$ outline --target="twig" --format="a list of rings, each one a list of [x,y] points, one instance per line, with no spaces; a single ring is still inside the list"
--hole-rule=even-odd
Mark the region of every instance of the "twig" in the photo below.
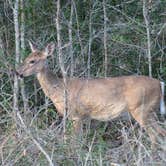
[[[30,131],[25,124],[19,112],[17,112],[17,116],[21,123],[21,128],[22,126],[27,135],[29,135],[31,139],[37,147],[44,155],[48,161],[50,166],[55,166],[55,163],[54,165],[50,157],[40,144],[32,135]]]
[[[95,132],[93,137],[92,140],[91,144],[89,148],[89,150],[86,157],[84,166],[86,166],[89,158],[90,156],[90,154],[92,150],[92,146],[93,146],[96,135],[96,132]]]

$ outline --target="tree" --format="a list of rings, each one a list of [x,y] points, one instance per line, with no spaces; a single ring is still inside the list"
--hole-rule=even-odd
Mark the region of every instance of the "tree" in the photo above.
[[[19,12],[18,14],[19,10],[19,0],[15,0],[14,4],[13,13],[14,24],[15,36],[15,68],[17,68],[19,63],[20,57],[20,45],[19,30],[20,32],[19,25]],[[15,73],[14,78],[14,82],[13,97],[13,109],[15,113],[15,117],[16,119],[16,114],[19,109],[18,107],[18,103],[19,89],[19,83],[17,75]]]

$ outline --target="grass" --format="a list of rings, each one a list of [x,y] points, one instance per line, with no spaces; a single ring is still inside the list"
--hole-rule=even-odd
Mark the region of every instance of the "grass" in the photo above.
[[[35,144],[33,139],[35,139],[43,149],[50,158],[55,165],[62,166],[60,165],[69,166],[92,166],[108,166],[135,166],[133,165],[140,166],[157,166],[164,166],[166,162],[166,153],[163,149],[163,145],[158,145],[156,152],[152,151],[150,144],[149,138],[144,131],[140,129],[136,123],[133,125],[132,123],[119,121],[114,121],[110,123],[106,123],[93,121],[92,120],[91,125],[85,125],[83,134],[81,138],[76,140],[77,143],[76,146],[72,144],[72,140],[74,139],[70,133],[67,137],[67,139],[64,144],[62,137],[61,122],[57,117],[57,122],[52,122],[55,126],[49,125],[45,125],[42,129],[41,127],[42,119],[40,115],[40,118],[33,119],[33,123],[28,123],[30,122],[26,118],[31,116],[26,116],[20,115],[26,126],[25,129],[18,118],[17,126],[13,120],[10,125],[6,123],[1,130],[0,141],[0,161],[1,161],[0,165],[9,166],[7,165],[26,166],[35,166],[39,165],[42,166],[49,165],[48,160],[39,147]],[[71,131],[71,124],[69,123],[67,130]],[[27,129],[30,133],[26,132]],[[163,121],[163,127],[165,124]]]

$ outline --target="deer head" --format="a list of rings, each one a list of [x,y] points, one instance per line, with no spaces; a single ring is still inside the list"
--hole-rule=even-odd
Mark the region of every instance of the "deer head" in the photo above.
[[[23,64],[17,69],[17,73],[20,77],[24,77],[39,73],[40,72],[41,72],[44,67],[45,69],[46,63],[47,56],[48,57],[52,55],[55,48],[55,44],[51,43],[47,45],[44,49],[44,50],[41,51],[35,48],[35,47],[30,41],[29,43],[32,53],[25,59]]]

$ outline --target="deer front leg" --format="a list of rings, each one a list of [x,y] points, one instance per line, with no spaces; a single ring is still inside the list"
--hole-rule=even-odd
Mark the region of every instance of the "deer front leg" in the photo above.
[[[83,123],[81,118],[77,118],[79,119],[74,119],[73,122],[73,131],[77,136],[81,134],[82,134],[83,130],[82,131],[83,124],[81,123]]]
[[[80,141],[79,140],[82,138],[83,130],[83,123],[81,118],[74,118],[72,119],[73,123],[72,134],[71,132],[72,136],[72,140],[74,141],[71,141],[75,144],[78,144],[76,143]]]

